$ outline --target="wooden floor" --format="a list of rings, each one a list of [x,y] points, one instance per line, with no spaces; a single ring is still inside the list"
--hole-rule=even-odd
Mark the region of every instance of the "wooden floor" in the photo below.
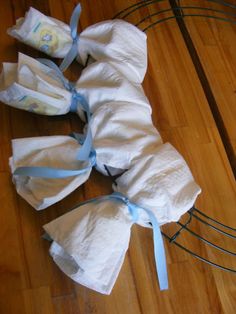
[[[0,256],[0,314],[7,314],[134,314],[173,314],[203,314],[236,314],[236,275],[224,272],[200,262],[181,250],[173,244],[165,242],[167,255],[170,287],[168,291],[160,292],[156,280],[153,252],[152,231],[134,225],[129,250],[117,282],[111,295],[104,296],[75,284],[62,273],[52,261],[48,253],[49,243],[41,238],[42,232],[42,225],[65,212],[81,200],[111,192],[110,180],[94,172],[90,180],[61,202],[42,212],[37,212],[15,193],[7,161],[11,154],[10,139],[15,138],[48,135],[67,134],[80,128],[77,117],[73,114],[59,117],[44,117],[14,109],[0,104],[0,199],[1,203],[0,228],[1,251]],[[144,88],[153,108],[153,120],[164,140],[172,143],[183,154],[203,191],[196,203],[197,207],[214,218],[232,226],[236,227],[235,153],[236,149],[236,26],[212,19],[196,17],[185,17],[185,25],[203,69],[203,77],[191,50],[186,45],[186,35],[176,21],[172,19],[147,29],[148,41],[149,67],[144,83]],[[1,29],[0,61],[16,62],[18,50],[30,55],[37,56],[37,52],[17,42],[6,34],[6,29],[32,5],[46,14],[67,22],[76,2],[72,0],[2,0],[0,10]],[[80,22],[80,30],[93,23],[112,18],[116,13],[139,1],[131,0],[81,0],[83,10]],[[229,267],[236,267],[236,258],[217,252],[183,232],[178,241],[202,256]],[[143,18],[148,17],[139,27],[143,29],[158,19],[150,15],[158,10],[169,8],[168,1],[161,1],[135,11],[123,18],[135,24]],[[193,223],[190,228],[218,244],[236,252],[235,242],[197,223]],[[184,0],[181,5],[206,5],[207,1]],[[68,72],[68,77],[76,79],[78,75],[78,67],[74,64]],[[173,226],[166,226],[162,229],[170,235],[173,230]],[[209,2],[208,7],[223,8]],[[168,13],[163,13],[160,18],[168,17]],[[236,13],[235,9],[226,10]]]

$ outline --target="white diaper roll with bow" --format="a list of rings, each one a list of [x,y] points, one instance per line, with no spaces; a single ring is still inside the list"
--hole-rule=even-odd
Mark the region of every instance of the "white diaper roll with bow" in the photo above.
[[[47,16],[32,7],[27,11],[25,17],[22,17],[16,20],[16,25],[15,25],[7,30],[8,34],[14,37],[20,41],[25,43],[33,47],[46,53],[50,56],[57,58],[63,58],[69,50],[72,42],[70,31],[70,27],[64,23],[56,19]]]
[[[134,222],[149,228],[153,227],[154,237],[154,248],[160,244],[155,234],[160,225],[177,220],[188,210],[192,207],[200,191],[199,187],[195,182],[186,163],[180,154],[169,144],[164,144],[152,155],[143,157],[129,170],[117,179],[117,185],[112,187],[124,196],[107,196],[88,201],[64,215],[43,226],[47,233],[53,241],[50,249],[50,253],[55,262],[63,272],[75,281],[89,288],[108,295],[111,291],[123,262],[125,253],[128,247],[131,226]],[[163,278],[158,282],[164,284],[164,288],[168,287],[167,276]],[[157,268],[158,272],[163,275],[166,270]],[[156,251],[156,262],[160,251]],[[164,255],[161,259],[164,263]]]
[[[77,282],[89,288],[104,294],[110,294],[121,268],[127,250],[129,245],[130,233],[130,229],[133,223],[127,207],[121,203],[115,203],[109,200],[83,205],[60,217],[44,226],[45,230],[50,236],[54,240],[50,249],[50,254],[55,262],[65,274]]]
[[[103,21],[94,25],[87,27],[80,35],[78,46],[78,60],[85,64],[88,56],[92,56],[96,60],[102,60],[110,63],[130,81],[138,83],[142,83],[147,70],[147,44],[146,42],[147,38],[146,34],[133,25],[123,20],[114,19],[114,20]]]
[[[18,54],[18,63],[3,63],[3,68],[0,79],[0,100],[9,105],[21,109],[40,114],[49,115],[60,115],[68,113],[71,109],[72,97],[72,92],[68,89],[72,86],[67,79],[60,75],[53,69],[35,59],[21,53]],[[104,62],[95,62],[83,70],[80,77],[74,85],[75,90],[83,97],[87,100],[91,114],[101,105],[111,101],[130,101],[135,102],[141,106],[151,108],[140,84],[132,84],[113,67],[109,64]],[[85,118],[79,103],[75,109],[82,119]]]
[[[81,147],[77,140],[69,136],[46,136],[42,137],[26,138],[12,140],[12,147],[13,155],[10,159],[10,165],[13,176],[13,181],[16,187],[17,192],[32,206],[39,211],[61,200],[80,186],[88,179],[92,168],[88,166],[88,169],[82,173],[75,175],[62,178],[53,178],[37,177],[25,175],[14,175],[15,170],[21,167],[48,167],[54,169],[60,169],[76,171],[87,166],[86,162],[78,161],[77,156],[78,152]]]
[[[71,92],[66,89],[61,81],[56,77],[54,70],[34,59],[23,54],[19,53],[18,58],[18,63],[3,63],[3,68],[0,81],[0,101],[14,107],[36,113],[47,115],[59,115],[67,113],[70,109],[71,101]]]
[[[111,102],[101,106],[93,113],[90,124],[94,141],[94,145],[97,155],[97,169],[106,175],[107,173],[103,165],[114,168],[124,170],[128,169],[135,163],[136,159],[140,158],[145,155],[152,154],[159,145],[162,144],[162,139],[156,129],[153,125],[151,115],[151,111],[149,107],[145,107],[131,102]]]
[[[114,191],[119,192],[125,195],[134,202],[142,206],[151,210],[154,214],[157,220],[160,225],[179,220],[182,215],[192,207],[197,197],[201,191],[200,187],[196,184],[188,166],[183,158],[171,144],[167,143],[162,145],[161,145],[149,155],[143,156],[127,171],[117,179],[117,185],[113,185]],[[145,227],[148,227],[150,221],[145,212],[141,212],[137,223]]]
[[[132,102],[142,107],[144,107],[151,112],[151,107],[149,101],[145,95],[141,84],[135,84],[130,82],[126,77],[122,75],[110,64],[106,62],[94,62],[88,66],[83,70],[79,79],[75,84],[76,89],[88,102],[91,113],[94,113],[100,106],[105,104],[109,102]],[[80,115],[81,119],[84,116]]]
[[[90,122],[90,127],[92,135],[93,147],[96,152],[96,163],[93,165],[103,174],[108,175],[105,165],[109,169],[112,174],[119,174],[133,166],[138,158],[151,154],[162,143],[160,135],[153,126],[149,109],[132,103],[114,102],[102,106],[94,112]],[[12,145],[13,155],[10,162],[12,170],[14,182],[18,193],[30,203],[37,210],[45,208],[59,201],[77,188],[88,179],[91,169],[84,174],[57,179],[51,178],[38,177],[28,174],[14,175],[14,171],[20,167],[43,167],[65,169],[79,169],[82,165],[76,156],[81,147],[77,140],[68,136],[48,136],[41,137],[18,139],[12,140]]]
[[[147,58],[146,35],[133,25],[125,21],[116,19],[101,22],[88,27],[80,33],[77,43],[77,60],[85,66],[89,55],[96,61],[103,61],[111,63],[114,67],[131,81],[138,83],[142,83],[147,67]],[[16,25],[8,29],[8,34],[29,45],[44,52],[52,57],[63,58],[67,55],[72,45],[73,40],[71,36],[71,28],[64,23],[51,17],[46,16],[37,10],[31,7],[24,17],[20,18],[16,21]],[[77,29],[77,25],[73,26]]]

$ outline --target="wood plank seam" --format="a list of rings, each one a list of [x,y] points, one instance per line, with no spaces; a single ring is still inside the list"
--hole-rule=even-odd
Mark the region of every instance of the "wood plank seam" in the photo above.
[[[236,158],[233,147],[230,140],[229,135],[226,128],[222,117],[219,110],[218,105],[210,85],[209,81],[205,72],[199,56],[190,35],[183,18],[179,18],[182,14],[181,10],[178,10],[178,6],[175,0],[169,0],[170,5],[173,9],[173,13],[176,17],[176,20],[191,58],[199,79],[204,92],[212,114],[215,121],[216,126],[220,135],[230,165],[235,178],[236,178]]]

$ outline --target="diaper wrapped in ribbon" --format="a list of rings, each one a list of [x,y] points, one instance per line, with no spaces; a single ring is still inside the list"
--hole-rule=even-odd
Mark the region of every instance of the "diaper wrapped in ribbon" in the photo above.
[[[89,120],[86,129],[86,135],[76,139],[66,136],[52,136],[20,139],[12,140],[13,156],[11,159],[11,166],[15,185],[18,193],[30,203],[37,210],[45,208],[59,201],[77,188],[88,179],[92,167],[94,166],[103,174],[108,175],[107,168],[113,174],[118,174],[131,167],[140,156],[145,156],[153,152],[162,142],[159,134],[153,126],[149,109],[132,103],[122,102],[114,102],[101,106],[90,118],[88,112],[87,115]],[[80,158],[79,154],[86,149],[86,157]],[[84,168],[86,161],[89,166]],[[45,171],[43,167],[49,168]],[[96,162],[95,159],[95,150],[96,152]]]
[[[45,230],[54,240],[50,249],[50,253],[56,263],[69,277],[87,287],[104,294],[110,294],[118,275],[127,251],[129,244],[130,234],[130,230],[133,223],[132,217],[124,204],[107,199],[100,202],[89,203],[79,207],[44,226]]]
[[[46,136],[40,137],[18,139],[12,140],[12,145],[13,155],[10,159],[10,165],[13,176],[13,181],[15,184],[17,192],[30,204],[37,210],[43,209],[61,200],[80,186],[87,180],[90,174],[91,170],[95,163],[95,154],[92,148],[87,148],[90,150],[89,155],[86,150],[88,149],[79,143],[79,139],[68,136]]]
[[[97,169],[104,174],[107,175],[104,165],[108,166],[112,174],[116,174],[128,169],[142,156],[152,154],[158,146],[162,144],[162,139],[154,126],[153,126],[150,107],[140,106],[139,104],[128,102],[123,102],[110,102],[99,107],[92,115],[90,124],[93,137],[94,145],[97,155]]]
[[[0,100],[5,103],[14,107],[40,114],[49,115],[60,115],[65,114],[70,111],[75,111],[84,119],[83,109],[81,105],[81,99],[86,98],[89,105],[89,109],[91,113],[95,111],[101,105],[111,101],[132,101],[143,106],[151,108],[143,92],[141,85],[131,83],[117,71],[114,67],[107,63],[103,62],[97,62],[92,64],[83,70],[80,77],[76,83],[70,83],[62,74],[58,67],[53,62],[41,58],[41,62],[23,54],[19,53],[18,59],[18,63],[3,63],[3,68],[0,80]]]
[[[113,287],[123,262],[129,244],[130,232],[133,222],[153,229],[154,243],[154,250],[160,289],[168,289],[168,284],[164,248],[159,226],[179,219],[182,214],[192,207],[200,189],[195,182],[187,165],[179,153],[168,143],[159,147],[153,155],[142,158],[129,170],[122,175],[117,181],[117,186],[112,186],[116,192],[110,195],[84,202],[71,211],[43,226],[52,241],[50,252],[53,259],[63,272],[75,281],[89,288],[108,295]]]
[[[71,103],[71,92],[65,88],[64,84],[57,77],[54,70],[34,59],[22,54],[19,54],[18,63],[3,63],[3,69],[1,74],[0,87],[0,100],[4,103],[17,108],[40,114],[49,115],[59,115],[67,113],[70,109]]]
[[[183,158],[171,144],[167,143],[157,147],[155,151],[149,155],[143,156],[127,171],[117,179],[117,185],[113,186],[114,191],[124,194],[134,202],[151,210],[160,225],[175,221],[178,221],[183,214],[192,207],[198,195],[201,191],[199,187],[195,182],[187,164]],[[137,223],[145,227],[148,227],[150,221],[148,216],[143,211],[139,216]]]
[[[58,58],[65,58],[61,65],[62,71],[66,69],[76,57],[79,62],[85,65],[89,56],[98,61],[103,61],[111,63],[114,67],[131,81],[138,83],[142,83],[147,67],[147,58],[146,35],[133,25],[121,20],[112,20],[104,21],[88,27],[77,36],[77,26],[81,10],[80,5],[77,5],[71,16],[70,26],[51,17],[46,16],[37,10],[31,7],[24,18],[20,18],[16,21],[16,25],[8,30],[8,34],[29,45],[46,53],[50,56]]]

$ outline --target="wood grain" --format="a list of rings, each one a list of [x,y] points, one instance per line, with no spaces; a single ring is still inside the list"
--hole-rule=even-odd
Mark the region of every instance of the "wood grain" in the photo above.
[[[202,20],[192,18],[188,18],[186,21],[189,32],[203,64],[220,111],[232,143],[234,143],[236,131],[234,116],[235,118],[236,98],[235,94],[236,76],[235,70],[236,64],[236,54],[235,56],[236,43],[233,39],[235,36],[236,28],[234,24],[221,22],[216,20],[203,18]],[[208,4],[208,7],[221,9],[235,14],[235,10],[231,10],[219,5]],[[197,6],[198,5],[202,4],[202,1],[196,1]],[[190,2],[188,0],[184,0],[183,5]],[[206,7],[206,2],[201,6]]]
[[[191,313],[234,314],[236,306],[236,277],[231,274],[215,269],[196,260],[170,243],[166,242],[170,290],[160,293],[157,282],[154,262],[152,234],[151,230],[133,226],[130,247],[117,282],[110,296],[103,296],[74,283],[63,274],[52,261],[48,253],[49,244],[41,238],[43,225],[62,214],[82,200],[111,192],[111,181],[94,171],[91,179],[61,202],[41,212],[37,212],[16,194],[11,178],[8,163],[11,153],[10,142],[12,138],[61,134],[67,134],[73,131],[81,130],[82,125],[74,114],[58,117],[45,117],[18,110],[0,104],[0,178],[1,222],[0,237],[1,241],[0,268],[0,313],[7,314],[52,314],[122,314],[154,314],[158,313],[179,314]],[[235,179],[220,134],[201,85],[195,68],[176,21],[172,19],[163,24],[157,25],[147,31],[149,63],[146,77],[143,86],[153,108],[153,121],[164,139],[174,145],[185,158],[203,191],[196,204],[202,211],[227,224],[236,226],[236,200]],[[235,127],[236,123],[235,100],[236,78],[235,67],[236,63],[235,26],[202,19],[197,20],[189,18],[186,24],[205,71],[232,144],[235,150]],[[0,61],[17,62],[17,52],[21,51],[33,56],[39,56],[38,52],[17,42],[6,34],[6,29],[31,6],[68,23],[76,2],[71,0],[10,0],[1,2],[1,30]],[[79,25],[79,31],[98,21],[112,18],[115,14],[138,1],[133,0],[81,0],[83,11]],[[235,259],[219,253],[196,240],[184,231],[178,241],[203,256],[223,265],[236,268]],[[146,16],[149,16],[139,28],[145,27],[156,19],[149,15],[158,10],[170,7],[166,0],[137,10],[125,18],[129,22],[136,23]],[[215,242],[232,250],[235,246],[233,242],[195,222],[191,226],[195,231]],[[67,72],[67,77],[76,79],[80,70],[78,65],[74,64]],[[176,228],[171,225],[164,227],[165,232],[171,235]]]

